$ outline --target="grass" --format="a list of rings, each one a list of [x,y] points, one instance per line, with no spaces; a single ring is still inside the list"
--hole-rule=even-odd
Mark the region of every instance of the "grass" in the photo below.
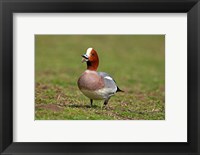
[[[35,38],[35,119],[38,120],[161,120],[165,119],[165,42],[165,37],[162,35],[36,35]],[[80,92],[77,86],[77,81],[79,77],[86,68],[86,64],[81,63],[81,54],[84,54],[88,47],[93,47],[98,53],[100,60],[98,71],[103,71],[109,73],[115,80],[120,88],[126,92],[124,93],[118,93],[110,99],[110,100],[106,108],[101,108],[103,101],[93,101],[94,106],[90,107],[90,100]]]

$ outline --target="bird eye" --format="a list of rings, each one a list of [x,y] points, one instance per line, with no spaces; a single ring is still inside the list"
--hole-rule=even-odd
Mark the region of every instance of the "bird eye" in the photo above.
[[[94,53],[92,53],[92,56],[94,56]]]

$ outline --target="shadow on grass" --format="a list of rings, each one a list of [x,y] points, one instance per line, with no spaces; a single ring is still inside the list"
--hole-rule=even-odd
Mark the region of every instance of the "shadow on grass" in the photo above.
[[[93,106],[89,105],[85,105],[75,104],[71,104],[73,105],[68,105],[68,107],[73,108],[100,108],[96,105],[91,105]]]

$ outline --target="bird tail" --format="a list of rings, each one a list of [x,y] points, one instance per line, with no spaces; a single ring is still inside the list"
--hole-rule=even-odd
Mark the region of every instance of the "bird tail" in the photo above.
[[[123,92],[125,91],[121,90],[117,85],[117,91],[115,92]]]

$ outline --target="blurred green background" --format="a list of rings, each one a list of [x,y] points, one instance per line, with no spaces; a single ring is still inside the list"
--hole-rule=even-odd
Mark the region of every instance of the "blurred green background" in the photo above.
[[[125,120],[129,119],[136,120],[165,120],[165,35],[35,35],[35,119],[38,120],[118,120]],[[103,101],[94,101],[94,106],[90,107],[90,100],[80,92],[77,86],[77,80],[86,68],[86,64],[81,62],[81,55],[84,54],[89,47],[93,47],[98,53],[100,61],[98,71],[108,72],[116,81],[120,89],[124,90],[124,93],[118,93],[111,98],[106,108],[101,108]]]

